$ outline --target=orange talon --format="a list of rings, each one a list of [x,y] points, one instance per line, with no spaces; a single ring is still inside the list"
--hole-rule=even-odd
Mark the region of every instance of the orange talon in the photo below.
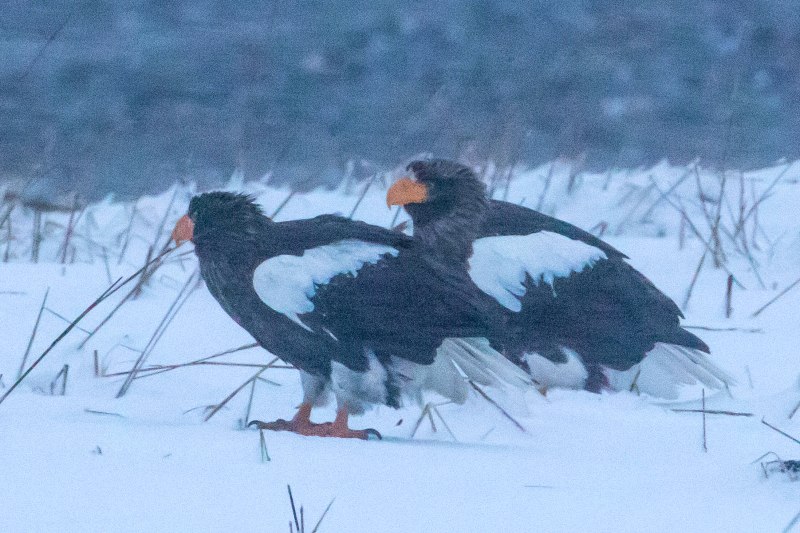
[[[304,403],[300,405],[295,416],[289,421],[283,419],[279,419],[272,422],[265,422],[257,420],[251,421],[248,426],[254,426],[260,429],[276,431],[288,431],[302,435],[309,436],[326,436],[330,430],[331,423],[316,424],[310,421],[310,417],[312,405],[309,403]]]
[[[194,223],[188,215],[184,215],[179,219],[174,228],[172,234],[172,239],[179,245],[184,242],[192,240],[193,237]]]

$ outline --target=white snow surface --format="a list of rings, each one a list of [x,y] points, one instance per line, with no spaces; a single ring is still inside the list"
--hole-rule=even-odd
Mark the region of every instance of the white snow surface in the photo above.
[[[537,285],[541,282],[547,283],[552,287],[555,279],[568,276],[573,272],[579,272],[594,265],[596,261],[606,258],[606,254],[600,249],[582,242],[552,232],[543,231],[528,235],[516,235],[480,238],[473,242],[473,254],[469,260],[469,273],[472,280],[481,290],[494,298],[503,306],[515,312],[521,311],[521,298],[525,293],[524,283],[528,277]]]
[[[706,391],[706,409],[749,413],[753,416],[706,415],[704,452],[703,415],[673,409],[701,409],[701,389],[688,386],[683,401],[666,402],[628,391],[595,395],[581,391],[552,389],[545,398],[533,391],[522,399],[489,386],[483,389],[524,431],[474,390],[463,405],[445,404],[432,395],[435,410],[418,424],[419,406],[397,410],[381,407],[350,421],[353,427],[374,427],[384,435],[384,441],[353,441],[264,433],[270,461],[261,461],[258,431],[241,429],[245,419],[289,418],[301,397],[299,372],[275,366],[263,371],[254,386],[247,385],[206,422],[207,406],[219,404],[273,358],[257,347],[162,372],[144,370],[122,398],[115,397],[120,385],[195,268],[190,244],[171,254],[136,298],[125,303],[82,348],[78,347],[123,298],[126,288],[91,311],[0,406],[0,531],[131,531],[286,531],[293,516],[285,488],[289,483],[310,531],[327,505],[335,498],[318,532],[651,531],[781,531],[800,510],[800,484],[777,472],[765,477],[757,458],[770,451],[785,459],[800,459],[800,446],[762,424],[762,418],[790,434],[800,437],[800,416],[791,416],[800,399],[800,334],[796,310],[800,305],[800,285],[790,290],[753,318],[752,314],[800,278],[800,163],[782,163],[755,172],[721,172],[694,165],[615,170],[596,174],[576,171],[567,160],[532,169],[517,169],[507,188],[504,169],[482,168],[497,197],[539,208],[599,235],[632,258],[630,262],[686,310],[686,323],[711,346],[713,361],[738,380],[730,391]],[[70,225],[68,212],[43,213],[37,238],[32,208],[17,204],[0,232],[0,393],[6,392],[17,375],[47,289],[47,301],[25,364],[30,365],[71,321],[117,277],[131,275],[143,262],[151,245],[160,250],[194,190],[184,185],[131,204],[109,200],[86,207]],[[154,345],[142,368],[183,364],[252,342],[201,286],[195,288]],[[294,195],[276,218],[283,220],[331,212],[351,213],[367,184],[346,183],[339,188]],[[384,194],[395,175],[381,175],[371,182],[353,217],[386,226],[407,218],[385,208]],[[290,193],[257,181],[243,185],[272,213]],[[716,268],[709,252],[692,284],[719,208],[724,266]],[[332,406],[314,410],[315,421],[333,420]],[[735,277],[726,319],[727,271]],[[64,395],[57,376],[69,364]],[[0,221],[9,205],[1,204]]]
[[[253,278],[253,285],[258,296],[267,306],[285,315],[309,331],[310,330],[297,315],[313,311],[314,306],[311,300],[316,292],[316,286],[326,284],[337,275],[346,274],[357,276],[358,271],[366,264],[374,264],[386,255],[396,256],[398,252],[397,248],[351,239],[346,239],[333,244],[320,246],[306,250],[301,256],[291,255],[282,255],[266,260],[256,268]]]

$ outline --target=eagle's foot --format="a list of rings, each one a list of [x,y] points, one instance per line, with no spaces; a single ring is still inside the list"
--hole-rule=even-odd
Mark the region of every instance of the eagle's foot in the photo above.
[[[291,420],[278,419],[271,422],[265,422],[257,420],[251,421],[248,426],[254,426],[258,429],[276,431],[287,431],[307,436],[327,436],[332,425],[331,423],[316,424],[309,421],[297,420],[296,418]]]
[[[368,440],[370,435],[382,439],[381,435],[377,430],[370,428],[359,430],[350,429],[348,426],[349,413],[346,405],[342,405],[338,411],[335,420],[330,426],[328,436],[342,438],[352,438],[364,440]]]
[[[376,430],[371,428],[367,428],[362,430],[358,430],[347,428],[337,428],[335,424],[331,427],[327,436],[342,438],[352,438],[364,440],[368,440],[371,435],[380,440],[382,439],[382,435]]]
[[[257,420],[252,421],[247,425],[257,427],[258,429],[276,431],[287,431],[307,436],[327,436],[331,429],[332,423],[326,423],[318,424],[311,422],[310,416],[312,405],[309,403],[304,403],[300,405],[295,416],[290,420],[279,419],[271,422],[265,422]]]

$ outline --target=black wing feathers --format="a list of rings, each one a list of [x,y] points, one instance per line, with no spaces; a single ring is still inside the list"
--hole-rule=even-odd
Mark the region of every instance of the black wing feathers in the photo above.
[[[507,202],[496,200],[491,200],[479,237],[513,235],[526,235],[541,231],[547,231],[560,234],[596,247],[602,250],[610,258],[628,258],[624,254],[605,242],[591,234],[573,225],[531,209]]]
[[[408,252],[395,257],[387,257],[375,264],[363,266],[356,277],[341,275],[334,278],[327,284],[319,287],[313,299],[315,310],[301,317],[307,324],[326,328],[339,339],[363,339],[367,345],[375,350],[423,364],[431,364],[439,345],[446,337],[479,337],[500,329],[504,323],[505,315],[494,300],[474,288],[464,272],[438,263],[425,255]]]

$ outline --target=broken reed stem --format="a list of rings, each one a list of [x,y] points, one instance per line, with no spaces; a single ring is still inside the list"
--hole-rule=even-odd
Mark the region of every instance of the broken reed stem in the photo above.
[[[378,174],[374,174],[370,179],[363,189],[358,199],[347,218],[352,219],[356,212],[369,190],[373,184]]]
[[[81,350],[90,339],[104,326],[125,303],[132,297],[134,293],[134,288],[128,292],[103,320],[92,330],[88,334],[86,338],[84,338],[78,346],[78,349]]]
[[[122,277],[116,281],[97,298],[72,322],[65,329],[44,351],[28,368],[0,398],[0,405],[12,393],[27,376],[63,338],[71,332],[84,317],[103,301],[112,295],[127,283],[133,279],[134,275],[121,282]]]
[[[390,223],[388,226],[388,229],[394,229],[396,225],[397,220],[402,210],[402,206],[398,205]]]
[[[778,433],[784,436],[798,444],[800,444],[800,440],[794,437],[772,425],[767,422],[766,422],[764,418],[762,418],[761,423],[772,429]]]
[[[726,285],[725,310],[725,314],[726,318],[730,318],[732,314],[732,296],[733,280],[733,276],[729,275],[727,278]]]
[[[757,209],[762,202],[768,197],[772,190],[780,181],[793,164],[790,161],[778,175],[769,185],[762,194],[753,204],[741,220],[741,224],[734,228],[733,238],[736,238],[740,231],[744,230],[744,225]]]
[[[233,391],[222,401],[214,407],[210,413],[205,417],[204,421],[208,421],[232,399],[252,381],[254,381],[275,362],[279,359],[276,357],[268,364],[257,372],[250,378],[239,386]]]
[[[93,364],[94,376],[99,378],[100,374],[100,368],[98,350],[94,348],[93,355]]]
[[[275,219],[275,218],[284,208],[292,199],[295,196],[296,192],[294,189],[289,194],[277,207],[270,216],[271,219]]]
[[[200,365],[240,366],[249,366],[262,367],[265,365],[253,365],[242,363],[220,363],[208,361],[214,358],[259,346],[259,343],[252,343],[199,359],[191,362],[169,365],[160,365],[143,368],[139,370],[136,379],[152,376],[179,368]],[[112,374],[104,374],[104,377],[113,377],[129,375],[132,371],[125,371]],[[273,365],[273,368],[283,368]],[[147,374],[142,375],[143,372],[151,372]]]
[[[77,225],[85,211],[86,210],[82,209],[76,219],[75,215],[78,210],[78,197],[76,193],[73,200],[73,205],[65,232],[64,239],[60,248],[60,263],[65,265],[70,242],[74,232],[74,229]]]
[[[79,350],[83,348],[88,341],[105,325],[122,306],[125,303],[132,297],[136,290],[135,286],[112,310],[91,332],[78,346]],[[165,248],[159,255],[145,263],[142,267],[127,278],[121,283],[120,288],[139,276],[152,264],[163,259],[166,255],[183,245],[182,244],[172,247]]]
[[[135,380],[150,377],[181,368],[185,368],[195,366],[214,366],[244,368],[265,368],[266,364],[252,363],[214,362],[200,361],[202,362],[195,362],[172,365],[156,366],[141,368],[136,373]],[[133,370],[105,374],[101,377],[111,378],[114,377],[127,376],[133,373]],[[274,365],[269,368],[276,369],[281,369],[294,370],[297,368],[289,365]],[[272,384],[276,384],[274,382],[260,378],[258,378]]]
[[[131,233],[138,207],[138,198],[133,206],[130,219],[124,234],[123,242],[118,259],[117,264],[119,266],[122,262],[130,242]]]
[[[703,253],[695,271],[687,291],[682,305],[682,309],[686,310],[690,300],[696,283],[698,279],[704,263],[708,250],[704,249]]]
[[[0,398],[0,405],[11,393],[60,341],[92,310],[98,305],[136,277],[139,273],[138,271],[133,274],[124,280],[120,278],[113,283],[73,321],[67,327],[50,345],[24,373],[20,375],[11,387]],[[176,248],[169,248],[163,252],[160,257],[174,250]],[[142,269],[147,268],[146,264]]]
[[[472,380],[468,380],[468,383],[486,400],[495,407],[522,432],[527,433],[524,427],[517,421],[504,409],[496,402],[490,397]]]
[[[300,533],[300,527],[299,523],[295,504],[293,496],[290,485],[287,484],[287,488],[294,520],[294,523],[297,529],[298,533]]]
[[[698,413],[720,415],[732,416],[737,417],[751,417],[755,415],[753,413],[743,412],[738,412],[719,410],[693,409],[679,409],[671,409],[672,412],[685,413]]]
[[[327,506],[320,517],[318,521],[312,530],[311,533],[317,533],[318,529],[320,526],[323,520],[327,514],[335,500],[335,498],[333,498]]]
[[[629,388],[629,392],[636,392],[638,396],[639,394],[640,396],[640,390],[638,384],[638,380],[640,376],[641,372],[641,365],[637,370],[637,371],[633,379]]]
[[[800,521],[800,512],[798,512],[798,513],[787,525],[783,530],[782,533],[789,533]]]
[[[703,451],[707,453],[708,449],[707,447],[706,414],[705,389],[703,387],[702,392],[702,416],[703,438]]]
[[[63,396],[66,394],[66,386],[68,377],[69,365],[65,364],[59,372],[51,382],[50,385],[50,394],[55,396],[55,388],[59,378],[63,378],[62,380],[61,391],[60,395]]]
[[[798,402],[792,410],[788,418],[791,420],[800,409],[800,402]]]
[[[454,442],[458,442],[458,440],[449,426],[437,407],[433,405],[432,410],[438,417],[447,431],[450,435]]]
[[[731,332],[756,333],[763,333],[763,329],[759,328],[745,328],[733,327],[719,328],[703,326],[689,325],[683,325],[682,327],[685,329],[692,329],[706,331]]]
[[[750,369],[748,365],[745,365],[745,370],[747,375],[748,381],[749,386],[751,390],[755,388],[754,387],[752,376]],[[798,404],[798,407],[800,407],[800,404]]]
[[[244,418],[244,422],[243,427],[246,428],[249,421],[252,405],[254,397],[255,389],[257,382],[257,380],[252,380],[250,392],[246,409]]]
[[[649,207],[640,218],[640,222],[644,222],[649,219],[655,209],[664,199],[675,191],[691,174],[694,169],[697,165],[697,162],[691,167],[687,168],[683,175],[662,195],[653,203]]]
[[[109,261],[107,248],[104,246],[100,248],[102,252],[101,257],[103,261],[105,271],[109,284],[112,280],[112,276]],[[75,247],[72,248],[73,252],[72,257],[70,263],[74,263],[75,255]]]
[[[48,307],[45,307],[44,310],[59,319],[67,323],[71,323],[71,319],[70,319]],[[76,329],[86,334],[90,333],[91,331],[79,326],[76,326]],[[109,286],[111,283],[109,281]]]
[[[17,378],[21,377],[25,369],[26,363],[36,335],[49,293],[50,288],[48,287],[43,298],[38,314],[25,351],[18,371]]]
[[[654,188],[654,183],[647,186],[641,193],[638,199],[622,220],[618,225],[614,235],[621,235],[624,227],[626,226],[639,208],[650,195],[651,190]],[[653,180],[652,174],[648,177]]]
[[[713,246],[712,257],[716,268],[720,268],[725,261],[724,252],[720,235],[720,227],[723,202],[725,195],[727,180],[727,174],[723,169],[721,179],[719,197],[713,225],[711,229],[711,234]]]
[[[62,24],[57,27],[48,37],[47,41],[43,44],[34,57],[30,62],[24,72],[19,76],[18,80],[21,81],[25,79],[32,72],[34,67],[44,54],[45,52],[56,39],[66,26],[72,17],[76,10],[74,7],[66,16]]]
[[[267,462],[272,461],[268,453],[264,431],[264,429],[259,429],[260,437],[260,446],[261,462]]]
[[[537,203],[536,210],[541,211],[547,194],[551,184],[553,178],[556,160],[554,159],[551,163],[550,167],[546,176],[544,186]]]
[[[7,239],[3,257],[3,262],[9,262],[10,256],[10,251],[11,243],[13,239],[12,225],[12,221],[9,217],[8,222],[6,236]],[[13,208],[13,204],[9,209],[9,214]]]
[[[435,422],[433,418],[431,409],[429,408],[427,411],[427,416],[430,422],[431,426],[433,432],[436,433],[438,432]]]
[[[761,314],[762,312],[770,306],[800,283],[800,277],[792,283],[777,295],[752,314],[750,318],[754,318]]]
[[[430,404],[429,403],[424,406],[421,412],[419,417],[416,422],[413,428],[409,438],[413,439],[421,424],[428,412],[430,408]]]
[[[135,362],[131,372],[124,381],[115,398],[120,398],[126,394],[142,365],[160,339],[191,293],[190,287],[194,285],[198,276],[198,272],[196,269],[189,277],[162,319],[142,352]]]
[[[704,246],[707,251],[714,253],[711,244],[703,237],[698,229],[685,212],[685,209],[681,206],[675,204],[670,198],[665,196],[665,201],[680,213],[684,213],[688,226]],[[733,275],[729,268],[724,263],[719,266],[729,275]],[[734,275],[734,283],[742,289],[747,289]],[[658,187],[650,174],[649,178],[656,189],[660,194],[664,194]]]
[[[153,248],[156,248],[159,241],[164,230],[166,224],[180,188],[179,184],[176,181],[175,186],[173,193],[162,218],[156,232],[154,241],[153,242]],[[170,241],[168,240],[164,247],[169,246]]]
[[[41,223],[42,213],[40,209],[34,209],[34,215],[31,254],[31,262],[38,263],[41,238]]]

